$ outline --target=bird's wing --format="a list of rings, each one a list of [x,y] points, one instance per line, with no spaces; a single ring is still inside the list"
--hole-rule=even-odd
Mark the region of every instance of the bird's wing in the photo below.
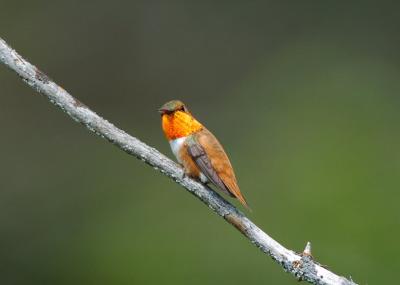
[[[247,207],[247,203],[240,191],[231,163],[222,146],[211,132],[204,128],[204,129],[195,134],[192,139],[189,140],[188,149],[189,154],[206,177],[220,189],[225,192],[238,199],[241,203]]]
[[[233,195],[226,186],[213,167],[209,158],[204,149],[198,142],[195,137],[191,137],[186,141],[188,153],[203,174],[207,177],[209,181],[215,185],[224,192],[232,197]]]

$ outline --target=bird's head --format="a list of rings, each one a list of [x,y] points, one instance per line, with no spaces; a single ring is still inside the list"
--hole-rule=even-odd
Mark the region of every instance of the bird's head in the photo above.
[[[158,110],[161,115],[162,119],[162,127],[165,134],[169,141],[178,138],[184,137],[192,134],[202,129],[203,127],[192,115],[187,108],[181,101],[177,100],[173,100],[166,103]]]
[[[173,100],[166,103],[158,109],[158,112],[162,115],[166,114],[170,115],[178,111],[183,111],[181,112],[189,113],[189,112],[184,103],[178,100]]]

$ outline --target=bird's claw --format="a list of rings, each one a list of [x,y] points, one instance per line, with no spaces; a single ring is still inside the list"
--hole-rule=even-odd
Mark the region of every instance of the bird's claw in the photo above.
[[[182,167],[182,173],[181,178],[182,180],[186,178],[187,176],[187,174],[182,164],[179,165]]]
[[[186,172],[185,172],[183,169],[181,178],[182,180],[186,178],[187,176]]]

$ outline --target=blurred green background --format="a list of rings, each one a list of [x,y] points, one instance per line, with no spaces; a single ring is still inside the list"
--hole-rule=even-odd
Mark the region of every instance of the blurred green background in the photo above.
[[[265,231],[291,249],[301,251],[308,240],[312,241],[314,257],[335,272],[365,284],[396,283],[399,264],[400,216],[399,212],[400,124],[400,68],[399,4],[369,1],[328,2],[324,1],[76,1],[5,1],[0,4],[0,36],[72,94],[116,125],[172,157],[160,128],[160,119],[156,109],[167,100],[182,99],[198,119],[216,134],[230,156],[242,190],[253,208],[249,216]],[[296,280],[252,245],[240,234],[176,184],[136,159],[127,155],[74,122],[27,86],[13,73],[0,65],[0,284],[297,284]]]

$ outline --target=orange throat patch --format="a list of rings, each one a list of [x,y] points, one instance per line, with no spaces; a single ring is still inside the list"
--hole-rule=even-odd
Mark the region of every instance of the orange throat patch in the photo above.
[[[171,114],[162,114],[162,127],[165,135],[168,140],[172,140],[190,135],[202,129],[203,127],[200,122],[197,121],[192,115],[182,111],[177,111]]]

